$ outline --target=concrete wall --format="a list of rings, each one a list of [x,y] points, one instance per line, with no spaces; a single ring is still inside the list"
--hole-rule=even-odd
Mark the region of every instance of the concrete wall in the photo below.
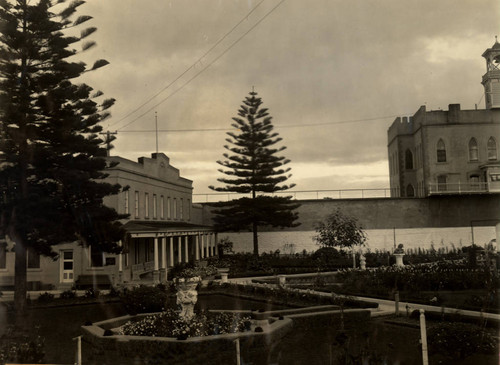
[[[500,194],[481,194],[479,195],[445,196],[435,196],[420,199],[402,198],[392,198],[320,200],[308,200],[298,201],[302,205],[298,209],[300,226],[293,228],[285,228],[285,230],[305,231],[314,229],[316,223],[323,220],[331,213],[338,209],[346,214],[357,218],[364,229],[415,228],[438,227],[469,227],[472,221],[474,226],[493,226],[500,221]],[[204,224],[211,224],[211,208],[204,203]],[[264,228],[260,231],[271,231],[280,229]]]

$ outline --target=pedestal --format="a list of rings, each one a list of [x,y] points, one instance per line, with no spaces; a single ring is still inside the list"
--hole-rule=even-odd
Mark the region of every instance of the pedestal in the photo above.
[[[197,301],[197,292],[196,288],[201,278],[197,277],[192,278],[179,278],[176,284],[177,294],[177,304],[181,307],[181,311],[179,315],[185,321],[189,321],[194,315],[194,307]]]
[[[156,284],[160,283],[159,282],[159,272],[158,270],[154,270],[152,274],[153,279],[153,283]]]
[[[224,273],[224,272],[220,274],[221,276],[221,283],[227,283],[228,281],[228,273]]]
[[[396,261],[396,266],[400,267],[404,267],[405,266],[403,262],[403,258],[404,254],[400,253],[398,254],[394,254]]]
[[[160,283],[166,283],[167,281],[167,270],[165,268],[161,268],[159,271],[159,277]]]

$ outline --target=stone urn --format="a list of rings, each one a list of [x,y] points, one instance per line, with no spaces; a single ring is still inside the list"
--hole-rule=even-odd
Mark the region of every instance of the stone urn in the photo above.
[[[197,292],[196,288],[201,279],[200,277],[191,277],[189,278],[181,278],[177,279],[176,284],[177,293],[176,296],[177,298],[176,303],[181,307],[181,311],[179,315],[184,321],[188,321],[193,318],[194,314],[194,307],[197,301]]]
[[[217,270],[219,275],[221,276],[221,283],[227,283],[228,281],[229,268],[218,268]]]
[[[396,260],[396,261],[395,265],[398,267],[404,267],[403,258],[404,254],[404,248],[403,244],[399,244],[397,249],[395,249],[394,254],[393,254]]]

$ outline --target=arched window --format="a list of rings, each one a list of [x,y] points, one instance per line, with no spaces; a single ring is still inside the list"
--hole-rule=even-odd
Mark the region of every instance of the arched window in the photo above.
[[[406,196],[409,197],[413,197],[415,196],[414,187],[413,188],[412,184],[408,184],[406,190]]]
[[[469,142],[469,161],[478,161],[478,147],[477,142],[475,138],[471,138]]]
[[[413,168],[413,155],[410,149],[407,149],[405,152],[405,169],[410,170],[414,169]]]
[[[437,162],[446,162],[446,149],[444,141],[441,139],[440,138],[437,144]]]
[[[495,139],[492,137],[490,137],[487,143],[487,150],[488,160],[496,160],[497,158],[497,148]]]

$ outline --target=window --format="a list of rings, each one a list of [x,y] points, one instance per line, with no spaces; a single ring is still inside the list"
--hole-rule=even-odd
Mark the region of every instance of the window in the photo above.
[[[7,246],[7,242],[5,241],[0,241],[0,269],[5,269],[6,267]]]
[[[104,255],[102,251],[95,249],[93,251],[91,246],[89,246],[89,250],[90,264],[91,267],[100,267],[104,266]]]
[[[186,214],[186,219],[189,220],[191,219],[191,215],[190,217],[191,211],[191,200],[189,199],[187,199]]]
[[[479,189],[480,186],[479,181],[479,176],[477,175],[471,175],[469,179],[471,189],[475,190]]]
[[[35,269],[39,269],[40,267],[40,254],[39,254],[32,248],[28,248],[27,251],[27,268]]]
[[[413,168],[413,155],[412,153],[408,148],[405,152],[405,169],[410,170],[414,169]]]
[[[160,218],[163,219],[164,219],[165,215],[164,214],[164,197],[162,194],[160,197]]]
[[[145,218],[149,218],[149,193],[145,193]]]
[[[415,195],[414,186],[413,188],[412,184],[409,184],[406,189],[406,196],[409,197],[414,197]]]
[[[490,137],[487,143],[487,150],[488,160],[496,160],[497,158],[497,151],[496,142],[494,138],[492,137]]]
[[[471,138],[469,142],[469,147],[468,145],[469,151],[469,161],[478,161],[478,147],[477,142],[475,138]]]
[[[156,219],[157,217],[157,198],[156,194],[153,194],[153,219]]]
[[[127,190],[128,191],[124,191],[124,210],[125,214],[129,214],[129,191]]]
[[[447,189],[447,176],[445,175],[441,175],[437,177],[438,189],[438,191],[446,191]]]
[[[171,200],[169,196],[167,199],[167,218],[170,219],[171,219]]]
[[[139,192],[137,191],[135,191],[135,217],[138,218],[139,216]]]
[[[183,218],[183,198],[180,198],[179,205],[179,219],[182,220]]]
[[[175,198],[173,198],[173,219],[177,219],[177,199]]]
[[[444,142],[442,139],[440,139],[437,144],[437,162],[446,162],[446,150]]]

